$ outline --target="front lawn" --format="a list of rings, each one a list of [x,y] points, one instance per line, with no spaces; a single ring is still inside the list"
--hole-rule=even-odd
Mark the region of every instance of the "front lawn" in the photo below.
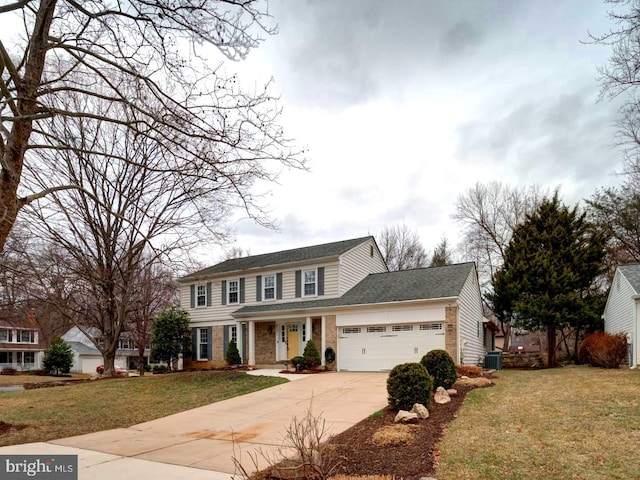
[[[583,480],[640,478],[640,460],[638,456],[640,441],[640,371],[627,369],[607,370],[585,367],[571,367],[548,370],[530,371],[500,371],[494,388],[476,389],[469,393],[457,419],[449,424],[440,447],[441,453],[437,476],[439,480],[462,479],[579,479]]]
[[[70,380],[87,379],[91,375],[79,373],[74,373],[67,377],[43,376],[27,374],[7,375],[0,375],[0,386],[14,386],[23,385],[27,383],[57,382]]]
[[[281,378],[248,375],[241,372],[227,372],[203,371],[94,381],[77,385],[12,392],[0,393],[0,446],[42,441],[116,428],[126,427],[204,405],[287,382]],[[14,426],[9,430],[6,424]]]

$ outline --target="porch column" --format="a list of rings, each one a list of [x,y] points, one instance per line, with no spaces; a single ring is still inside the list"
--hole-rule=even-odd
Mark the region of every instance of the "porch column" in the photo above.
[[[306,347],[306,343],[312,338],[313,331],[312,333],[312,321],[311,317],[306,317],[306,333],[305,345]]]
[[[244,357],[243,350],[243,346],[244,342],[243,333],[242,323],[238,322],[236,326],[237,340],[237,347],[240,354],[242,358],[241,359],[243,363],[247,360]]]
[[[321,349],[320,353],[321,359],[321,365],[325,367],[325,358],[324,353],[326,349],[326,317],[323,315],[321,318]]]
[[[248,365],[255,365],[255,321],[249,321],[248,324]]]

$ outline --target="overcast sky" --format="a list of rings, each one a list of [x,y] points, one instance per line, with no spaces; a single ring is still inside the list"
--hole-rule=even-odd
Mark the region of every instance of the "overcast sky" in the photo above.
[[[589,32],[602,33],[612,27],[602,0],[471,1],[292,0],[270,1],[270,10],[279,25],[279,35],[270,37],[241,64],[233,64],[245,82],[273,76],[284,111],[281,122],[287,134],[308,150],[310,172],[284,172],[266,200],[273,218],[279,221],[280,231],[269,231],[246,220],[234,221],[235,245],[256,254],[380,233],[382,227],[402,222],[418,232],[428,252],[445,236],[453,246],[460,241],[460,226],[450,219],[457,197],[477,182],[500,181],[514,185],[538,184],[559,190],[565,202],[573,204],[591,195],[597,187],[620,183],[613,173],[620,169],[621,153],[613,148],[616,105],[608,101],[598,102],[597,66],[605,62],[610,52],[606,47],[584,44]],[[220,258],[211,252],[204,263],[216,263]]]

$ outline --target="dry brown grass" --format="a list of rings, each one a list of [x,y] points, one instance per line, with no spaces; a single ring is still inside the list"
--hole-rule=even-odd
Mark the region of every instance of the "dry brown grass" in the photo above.
[[[60,381],[90,378],[88,374],[74,374],[69,377],[40,376],[38,375],[0,375],[0,386],[6,386],[23,385],[27,383],[59,382]]]
[[[534,371],[521,371],[511,370],[498,372],[494,387],[474,390],[468,394],[456,420],[449,424],[440,448],[441,453],[437,476],[438,480],[465,479],[555,479],[599,480],[640,478],[640,464],[637,451],[640,434],[640,371],[627,369],[609,370],[585,367],[574,367]]]
[[[413,440],[417,426],[399,424],[397,425],[390,425],[383,427],[374,433],[372,440],[375,444],[381,447],[396,445],[408,444]]]
[[[465,365],[460,365],[456,367],[458,376],[478,377],[482,375],[482,371],[483,371],[482,367],[477,366]]]

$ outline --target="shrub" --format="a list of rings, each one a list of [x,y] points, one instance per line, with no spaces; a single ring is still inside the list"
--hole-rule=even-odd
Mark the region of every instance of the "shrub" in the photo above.
[[[152,369],[151,365],[147,364],[145,365],[144,366],[144,371],[146,372],[150,372]]]
[[[387,386],[388,400],[390,405],[397,410],[410,410],[415,403],[420,403],[428,407],[433,389],[433,379],[421,363],[406,363],[395,366],[389,374],[387,381]]]
[[[166,365],[162,364],[160,365],[154,365],[153,368],[153,372],[156,373],[165,373],[168,369],[168,367]]]
[[[586,337],[581,344],[578,351],[578,356],[581,363],[589,364],[594,367],[611,368],[618,368],[620,364],[626,362],[627,354],[627,342],[626,335],[621,333],[613,335],[605,332],[596,332]]]
[[[480,377],[482,374],[482,367],[477,366],[465,365],[461,365],[456,367],[457,375],[460,376],[466,376],[471,378]]]
[[[240,354],[235,341],[231,339],[228,345],[225,357],[225,359],[229,365],[240,365],[242,362]]]
[[[428,373],[432,376],[434,381],[433,385],[434,389],[440,386],[444,387],[446,389],[450,388],[457,381],[457,372],[455,364],[450,355],[445,350],[433,350],[429,352],[422,358],[420,363],[424,366]]]
[[[303,354],[307,368],[316,368],[321,364],[321,360],[320,355],[317,349],[313,340],[309,340],[306,345]]]
[[[293,357],[290,361],[292,365],[296,368],[296,371],[299,371],[307,369],[306,361],[304,357],[302,356],[295,356],[297,357]]]

